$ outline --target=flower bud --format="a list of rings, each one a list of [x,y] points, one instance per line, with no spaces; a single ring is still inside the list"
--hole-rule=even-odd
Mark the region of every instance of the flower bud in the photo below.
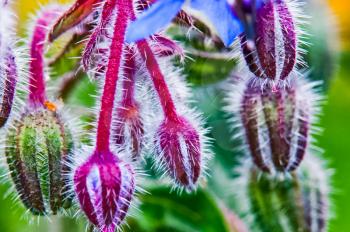
[[[309,154],[306,160],[297,171],[289,176],[285,176],[281,178],[277,178],[266,173],[262,173],[249,162],[241,169],[241,180],[245,185],[243,188],[245,192],[241,197],[247,198],[244,205],[241,205],[245,215],[250,215],[254,223],[250,223],[252,231],[298,231],[321,232],[326,231],[327,223],[329,216],[329,200],[328,177],[327,170],[324,170],[322,162],[317,158]],[[244,200],[240,198],[240,201]]]
[[[103,152],[101,153],[96,151],[87,161],[76,169],[74,173],[74,188],[81,207],[89,221],[101,231],[106,232],[113,232],[123,221],[129,208],[135,189],[135,174],[131,165],[120,160],[111,152]]]
[[[253,22],[250,23],[253,25],[252,31],[254,31],[253,39],[247,38],[248,34],[243,34],[241,37],[241,46],[244,57],[249,68],[256,76],[266,79],[275,80],[285,80],[293,69],[297,60],[297,32],[295,18],[291,12],[292,6],[287,1],[281,0],[266,0],[262,5],[252,12],[257,13],[252,17]]]
[[[0,94],[0,128],[4,126],[8,120],[13,106],[14,96],[15,98],[16,87],[18,79],[18,70],[15,55],[13,51],[10,47],[6,47],[4,51],[0,51],[0,83],[1,81]]]
[[[25,111],[21,117],[13,122],[13,127],[9,128],[6,140],[6,148],[5,152],[12,179],[14,183],[21,200],[26,208],[36,215],[56,214],[62,208],[68,208],[72,202],[67,194],[67,180],[66,176],[70,170],[69,166],[70,156],[73,146],[72,136],[57,112],[50,108],[51,110],[45,109],[29,110]]]
[[[174,41],[164,36],[160,35],[156,35],[151,38],[153,43],[153,50],[155,54],[157,54],[158,57],[164,57],[179,56],[180,60],[182,60],[182,62],[185,58],[185,52],[183,48],[178,44]]]
[[[13,30],[14,27],[12,11],[9,2],[2,0],[0,3],[0,20],[1,24],[0,31],[0,128],[4,126],[8,120],[12,111],[19,71],[15,44],[16,40]]]
[[[265,172],[286,172],[295,170],[302,161],[311,139],[311,128],[317,108],[317,104],[320,98],[312,89],[315,85],[306,83],[304,80],[298,79],[291,81],[288,86],[278,85],[266,85],[262,86],[253,79],[238,81],[233,88],[241,89],[233,92],[229,99],[231,105],[227,108],[230,113],[234,112],[238,118],[239,123],[237,128],[243,132],[247,149],[256,165]]]
[[[199,133],[184,117],[179,117],[175,119],[168,118],[163,121],[158,130],[156,136],[156,141],[158,158],[161,164],[160,166],[166,170],[175,183],[186,188],[189,191],[194,189],[201,173],[202,160],[201,153],[201,145]]]

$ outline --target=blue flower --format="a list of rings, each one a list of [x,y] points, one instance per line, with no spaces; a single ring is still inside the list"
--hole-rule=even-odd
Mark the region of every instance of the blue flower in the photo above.
[[[133,22],[129,25],[125,40],[130,43],[140,40],[156,33],[160,30],[165,28],[179,12],[187,1],[185,0],[159,0],[153,4],[146,10]],[[231,7],[226,0],[189,0],[189,5],[190,9],[204,14],[213,26],[214,26],[217,33],[227,47],[229,46],[239,34],[243,31],[243,27],[239,19],[234,14]]]

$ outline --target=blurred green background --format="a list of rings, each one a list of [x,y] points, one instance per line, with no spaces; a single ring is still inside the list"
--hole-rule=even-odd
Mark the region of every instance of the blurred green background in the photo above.
[[[237,220],[231,211],[236,207],[233,198],[236,189],[232,181],[235,176],[233,169],[237,163],[240,154],[233,151],[236,144],[229,140],[230,136],[224,114],[221,110],[222,102],[222,94],[216,84],[207,83],[208,76],[216,76],[216,72],[227,73],[225,68],[217,69],[217,63],[199,59],[196,63],[188,61],[186,69],[191,75],[189,80],[195,84],[194,91],[200,108],[208,119],[208,126],[212,127],[211,136],[217,139],[213,147],[216,157],[210,165],[211,177],[207,183],[203,183],[203,189],[192,195],[171,193],[166,187],[158,187],[158,182],[146,183],[148,190],[151,194],[140,196],[140,212],[135,212],[135,218],[129,220],[130,227],[129,231],[151,232],[155,231],[204,232],[215,232],[236,231],[233,224],[237,224]],[[327,99],[321,118],[321,125],[325,130],[318,138],[318,143],[325,151],[324,157],[328,160],[330,168],[334,170],[333,187],[333,218],[330,225],[330,232],[346,232],[350,231],[350,113],[350,1],[329,0],[327,4],[324,0],[310,0],[307,9],[313,17],[310,25],[307,29],[312,35],[309,41],[314,44],[309,50],[308,59],[312,69],[311,78],[325,81],[324,89]],[[40,222],[34,221],[29,226],[23,209],[8,198],[0,197],[0,232],[76,232],[85,230],[85,225],[80,221],[64,218],[40,219]],[[47,2],[43,0],[19,0],[17,6],[20,24],[19,31],[23,31],[24,23],[40,4]],[[93,85],[85,81],[77,86],[76,90],[70,99],[68,103],[91,106],[91,99],[86,97],[86,92],[92,93],[94,89]],[[5,184],[0,186],[0,196],[5,196],[9,186]],[[232,63],[225,63],[226,67],[231,67]]]

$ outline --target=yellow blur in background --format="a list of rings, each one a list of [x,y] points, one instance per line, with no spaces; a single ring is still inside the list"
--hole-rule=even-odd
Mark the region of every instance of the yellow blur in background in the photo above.
[[[328,0],[329,3],[336,17],[338,22],[340,35],[341,35],[343,48],[350,49],[350,1],[348,0]]]

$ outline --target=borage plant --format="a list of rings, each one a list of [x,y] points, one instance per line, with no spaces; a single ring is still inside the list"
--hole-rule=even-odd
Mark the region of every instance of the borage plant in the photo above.
[[[227,72],[216,90],[225,94],[233,137],[242,144],[244,154],[239,157],[243,165],[235,173],[240,175],[231,182],[237,187],[225,190],[236,205],[228,210],[231,201],[224,199],[219,210],[215,204],[211,210],[220,214],[223,227],[220,231],[295,231],[326,231],[329,207],[329,174],[314,148],[312,135],[315,131],[321,96],[315,89],[319,84],[308,81],[304,57],[307,41],[301,1],[285,0],[228,1],[224,0],[78,0],[69,7],[54,5],[43,7],[35,18],[28,40],[28,55],[18,53],[15,35],[6,31],[12,29],[11,10],[8,1],[2,1],[0,20],[5,23],[0,32],[0,73],[1,89],[0,125],[4,126],[9,120],[4,141],[6,159],[16,191],[24,206],[34,215],[64,214],[79,208],[95,231],[110,232],[129,228],[122,226],[129,211],[141,207],[138,218],[147,218],[147,190],[156,196],[160,193],[151,183],[168,184],[177,194],[168,193],[181,206],[183,199],[206,199],[203,205],[213,201],[205,192],[212,187],[211,180],[208,187],[206,179],[208,173],[215,175],[210,161],[214,153],[209,145],[212,140],[204,118],[195,107],[193,89],[185,80],[188,63],[194,64],[202,59],[219,63],[236,61]],[[79,136],[79,126],[73,124],[62,106],[62,101],[53,99],[46,90],[47,84],[57,83],[62,73],[64,77],[56,95],[66,101],[68,95],[89,75],[90,81],[98,84],[98,111],[88,114],[91,123],[85,129],[89,136]],[[27,86],[28,95],[25,106],[15,107],[18,81]],[[148,227],[137,220],[130,219],[131,229],[141,227]],[[231,210],[235,210],[249,226],[245,226]],[[169,228],[187,231],[184,227],[169,224]],[[139,191],[141,205],[133,204]],[[195,60],[184,62],[187,55],[193,55]],[[66,59],[76,53],[81,54],[78,59]],[[153,224],[151,231],[163,229]],[[26,72],[27,82],[19,78]],[[205,230],[199,224],[194,231]],[[12,111],[18,111],[11,119]]]

